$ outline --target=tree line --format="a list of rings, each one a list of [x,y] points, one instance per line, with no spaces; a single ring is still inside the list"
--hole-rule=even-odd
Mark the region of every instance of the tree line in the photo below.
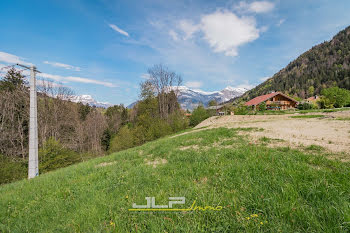
[[[140,84],[140,99],[132,109],[128,109],[121,104],[104,109],[93,107],[79,103],[74,103],[69,100],[73,94],[71,90],[66,87],[53,85],[49,82],[44,82],[38,88],[38,126],[39,148],[39,169],[41,173],[49,171],[92,158],[132,147],[184,129],[189,126],[189,121],[185,116],[177,101],[177,88],[182,82],[182,77],[163,65],[156,65],[148,70],[149,79]],[[10,69],[0,81],[0,158],[2,166],[0,168],[0,184],[27,177],[29,118],[29,90],[25,77],[15,69]]]

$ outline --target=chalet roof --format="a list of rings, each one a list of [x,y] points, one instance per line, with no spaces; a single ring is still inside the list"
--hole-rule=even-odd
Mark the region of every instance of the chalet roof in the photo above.
[[[206,108],[208,109],[212,109],[216,110],[217,109],[221,109],[221,108],[225,106],[223,105],[218,105],[216,106],[210,106]]]
[[[312,96],[306,99],[309,101],[314,101],[320,99],[320,97],[316,95],[314,96]]]
[[[289,99],[294,102],[299,102],[290,97],[280,92],[274,92],[269,94],[259,96],[254,98],[244,104],[247,106],[257,105],[277,95],[281,95]]]

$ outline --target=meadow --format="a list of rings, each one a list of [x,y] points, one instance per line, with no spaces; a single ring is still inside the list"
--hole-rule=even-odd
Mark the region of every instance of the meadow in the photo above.
[[[244,132],[262,130],[255,128],[215,128],[181,134],[156,140],[137,147],[47,173],[31,180],[24,180],[0,186],[0,232],[350,232],[350,164],[328,159],[329,154],[323,150],[312,148],[305,150],[298,150],[287,147],[268,148],[269,139],[262,140],[258,143],[250,141]],[[145,204],[145,197],[155,197],[157,204],[168,204],[168,197],[186,197],[185,205],[176,205],[177,208],[190,208],[193,202],[198,206],[222,207],[220,211],[210,209],[172,212],[168,211],[129,211],[133,203]]]

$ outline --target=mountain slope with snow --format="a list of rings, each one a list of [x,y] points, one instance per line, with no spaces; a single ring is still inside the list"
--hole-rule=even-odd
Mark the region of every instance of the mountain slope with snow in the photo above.
[[[207,106],[210,100],[215,100],[219,103],[225,102],[233,98],[243,95],[249,89],[243,88],[239,88],[227,87],[221,91],[207,92],[200,90],[195,90],[184,86],[180,86],[179,89],[178,100],[182,108],[191,110],[195,108],[200,104]]]
[[[209,101],[214,100],[215,100],[219,103],[225,102],[228,101],[233,98],[238,97],[244,94],[244,93],[249,90],[245,88],[239,88],[227,87],[223,90],[219,91],[208,92],[196,89],[191,89],[185,86],[179,86],[178,89],[178,102],[179,102],[182,109],[185,109],[192,110],[198,106],[199,104],[203,104],[204,106],[208,106]],[[136,103],[136,101],[128,106],[128,108],[132,108]]]
[[[78,96],[72,96],[68,99],[71,101],[76,103],[80,103],[94,107],[107,108],[113,105],[107,102],[101,102],[97,101],[90,95],[80,95]]]

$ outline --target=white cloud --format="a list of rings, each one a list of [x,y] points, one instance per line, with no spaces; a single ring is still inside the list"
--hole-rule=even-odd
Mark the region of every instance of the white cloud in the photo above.
[[[257,1],[250,4],[249,10],[256,13],[264,13],[269,12],[274,9],[274,4],[270,2],[266,1],[261,1],[259,2]]]
[[[269,12],[273,10],[275,6],[274,3],[266,1],[255,1],[251,3],[247,3],[243,1],[241,1],[238,6],[234,7],[238,10],[243,12],[258,13],[265,13]]]
[[[50,79],[55,81],[64,82],[64,77],[59,75],[55,75],[44,73],[38,73],[37,76],[40,77]]]
[[[117,26],[113,24],[109,24],[109,28],[110,27],[115,31],[125,36],[129,37],[129,34],[125,31],[121,29]]]
[[[259,30],[259,32],[263,33],[267,31],[269,27],[267,26],[262,26]]]
[[[184,36],[183,37],[184,40],[190,39],[194,33],[198,31],[200,29],[199,25],[196,25],[191,22],[192,21],[185,20],[181,20],[178,25],[179,29],[183,32]]]
[[[217,12],[203,16],[201,20],[201,29],[204,33],[204,37],[208,42],[215,52],[224,52],[226,56],[238,56],[237,48],[242,45],[249,42],[256,40],[259,36],[259,29],[257,29],[255,19],[251,17],[238,17],[233,13],[226,11],[217,11]]]
[[[271,77],[263,77],[259,79],[261,80],[260,81],[264,82],[265,81],[269,79]]]
[[[57,82],[65,83],[72,82],[83,83],[100,85],[108,87],[116,87],[118,86],[110,82],[101,81],[87,78],[80,77],[66,76],[56,75],[45,73],[37,73],[36,76],[39,77],[56,81]],[[0,73],[5,74],[9,68],[5,69],[3,69],[7,66],[3,64],[0,64]],[[23,70],[16,68],[17,70],[21,70],[22,74],[27,76],[31,74],[30,73],[29,70]],[[38,82],[40,82],[39,80],[38,78]],[[51,81],[47,81],[45,82],[49,82]]]
[[[19,57],[15,55],[4,52],[1,52],[0,50],[0,61],[3,62],[13,64],[18,64],[16,63],[29,66],[31,66],[34,64],[27,62],[23,61],[22,58]]]
[[[237,86],[237,88],[245,88],[249,90],[255,87],[257,85],[251,84],[247,81],[244,82],[244,83]]]
[[[190,88],[200,88],[201,87],[203,83],[198,81],[188,81],[190,82],[186,82],[185,85],[186,86]]]
[[[74,66],[62,63],[54,62],[45,61],[42,63],[47,64],[52,65],[52,66],[66,69],[70,70],[81,71],[81,68],[79,67]]]
[[[174,41],[178,41],[179,40],[178,35],[174,30],[170,30],[169,33],[169,34],[172,38]]]
[[[91,84],[102,85],[108,87],[116,87],[116,85],[112,83],[108,82],[101,81],[87,78],[80,77],[66,76],[55,75],[44,73],[38,73],[37,76],[53,80],[58,81],[64,83],[71,82],[84,83]]]
[[[116,85],[112,83],[108,82],[107,82],[91,79],[79,77],[67,76],[69,77],[64,77],[64,80],[75,82],[84,83],[93,84],[102,85],[108,87],[116,87]]]
[[[282,25],[285,21],[285,19],[280,19],[282,20],[278,20],[280,21],[276,24],[278,27]]]

